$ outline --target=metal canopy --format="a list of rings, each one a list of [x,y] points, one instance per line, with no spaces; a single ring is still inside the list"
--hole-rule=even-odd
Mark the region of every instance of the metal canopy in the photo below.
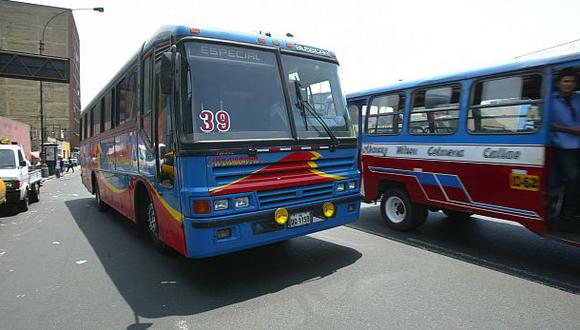
[[[68,83],[70,79],[69,59],[65,58],[44,56],[40,55],[26,53],[14,52],[0,50],[0,77],[23,79],[39,81],[45,81],[63,83]]]

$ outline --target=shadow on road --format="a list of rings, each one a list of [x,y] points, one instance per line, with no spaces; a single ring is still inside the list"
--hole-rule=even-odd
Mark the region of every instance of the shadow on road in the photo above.
[[[414,231],[405,233],[392,230],[385,225],[381,217],[379,206],[361,207],[361,217],[350,227],[402,243],[499,271],[508,274],[547,285],[576,294],[580,294],[580,248],[544,239],[538,236],[519,225],[500,221],[492,221],[474,217],[468,220],[462,221],[449,219],[441,212],[430,212],[429,217],[425,225]]]
[[[155,251],[149,241],[148,235],[127,219],[114,212],[104,213],[97,212],[94,199],[90,198],[70,200],[66,204],[78,226],[90,243],[111,279],[135,313],[136,323],[129,327],[133,329],[146,328],[151,324],[139,324],[139,317],[156,318],[171,315],[192,315],[279,291],[306,281],[316,280],[329,275],[340,269],[356,262],[361,256],[359,252],[350,248],[309,237],[303,237],[272,245],[222,256],[199,260],[191,260],[177,255],[163,256]]]

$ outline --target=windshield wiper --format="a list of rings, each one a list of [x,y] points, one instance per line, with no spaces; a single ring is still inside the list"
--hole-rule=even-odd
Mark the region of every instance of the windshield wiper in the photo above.
[[[339,142],[337,138],[327,125],[324,120],[316,111],[310,103],[303,98],[301,91],[301,85],[298,80],[294,80],[294,83],[296,95],[298,101],[297,105],[301,110],[300,112],[304,120],[305,129],[308,130],[306,114],[306,110],[320,123],[325,131],[329,137],[331,141],[330,151],[334,151],[337,146],[338,146]]]

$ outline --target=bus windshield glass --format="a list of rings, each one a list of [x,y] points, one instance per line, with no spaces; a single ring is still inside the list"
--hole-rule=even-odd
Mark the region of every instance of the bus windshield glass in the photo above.
[[[185,45],[190,70],[183,89],[187,95],[182,118],[183,136],[184,142],[239,140],[289,139],[292,137],[281,79],[275,52],[266,50],[200,42],[190,42]]]
[[[329,138],[329,134],[325,130],[321,122],[323,121],[336,137],[354,137],[354,132],[348,114],[338,78],[338,66],[333,63],[283,54],[282,59],[285,74],[288,81],[289,93],[293,109],[292,113],[295,120],[299,138]],[[305,110],[304,107],[309,107],[311,111]]]

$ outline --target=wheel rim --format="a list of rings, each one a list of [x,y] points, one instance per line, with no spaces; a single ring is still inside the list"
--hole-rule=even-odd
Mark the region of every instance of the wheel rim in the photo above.
[[[155,213],[154,208],[152,203],[151,202],[148,206],[147,211],[147,217],[148,225],[150,232],[156,235],[157,235],[157,226]]]
[[[385,212],[389,220],[393,223],[401,223],[405,219],[407,212],[405,205],[402,199],[396,196],[392,196],[387,199],[385,206]]]

